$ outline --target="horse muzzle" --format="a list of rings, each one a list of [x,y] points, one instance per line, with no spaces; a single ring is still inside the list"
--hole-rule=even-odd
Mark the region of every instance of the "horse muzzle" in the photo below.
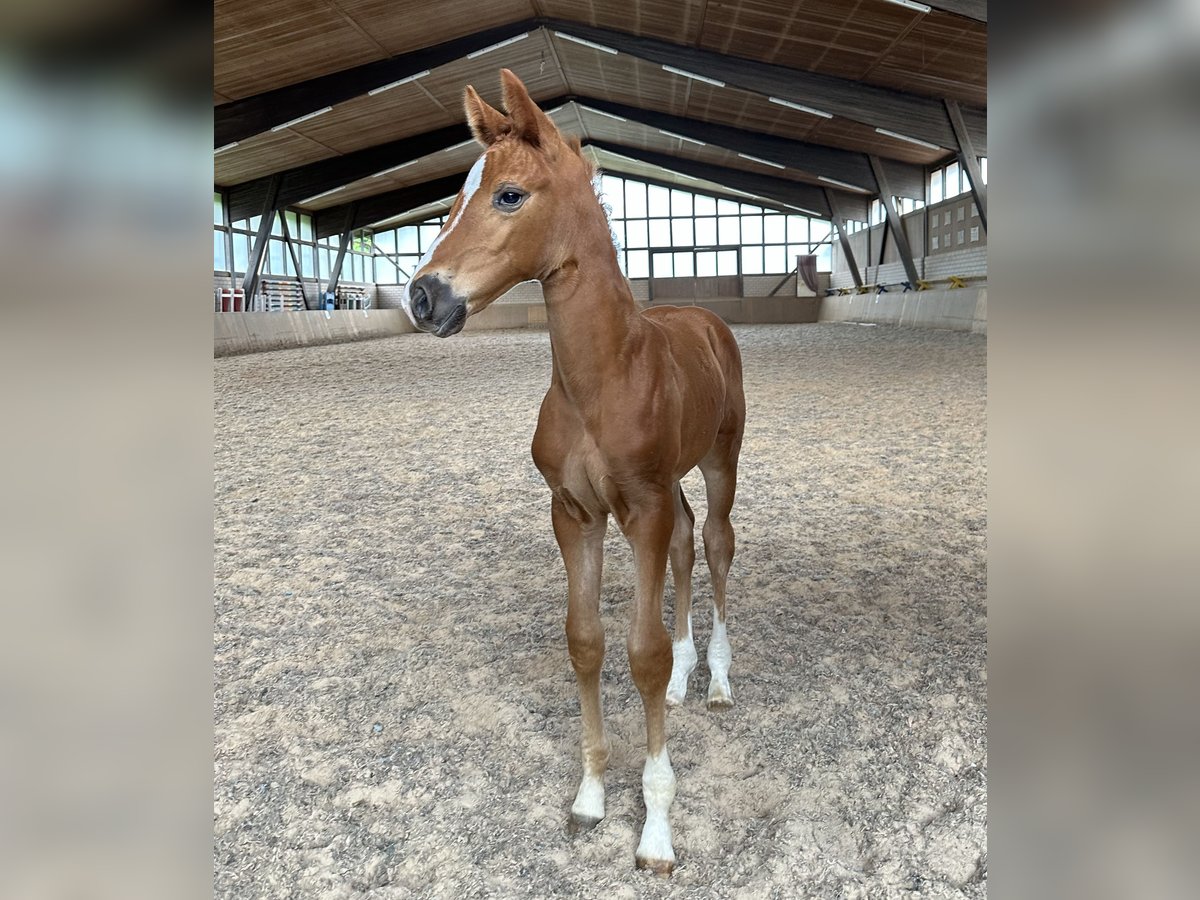
[[[416,326],[421,330],[442,338],[448,337],[461,331],[467,318],[466,300],[456,295],[450,285],[436,274],[423,275],[411,284],[408,292],[411,313]]]

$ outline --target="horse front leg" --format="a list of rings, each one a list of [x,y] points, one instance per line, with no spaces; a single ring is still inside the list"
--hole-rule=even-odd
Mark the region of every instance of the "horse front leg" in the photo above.
[[[577,510],[568,509],[557,497],[553,502],[552,515],[554,530],[567,571],[568,585],[568,606],[566,627],[569,655],[577,678],[582,720],[582,779],[570,812],[567,828],[573,833],[591,828],[605,816],[603,779],[611,749],[604,729],[600,690],[600,675],[605,649],[604,633],[599,611],[604,538],[607,526],[607,516],[590,517]]]
[[[668,812],[674,798],[676,781],[666,748],[665,727],[665,699],[672,668],[672,642],[662,620],[662,603],[667,561],[675,522],[674,497],[670,491],[664,490],[640,501],[630,518],[625,532],[634,549],[637,578],[632,620],[627,645],[633,679],[642,698],[646,722],[647,756],[643,772],[643,794],[646,810],[646,819],[635,858],[637,867],[668,875],[674,867],[675,860]]]

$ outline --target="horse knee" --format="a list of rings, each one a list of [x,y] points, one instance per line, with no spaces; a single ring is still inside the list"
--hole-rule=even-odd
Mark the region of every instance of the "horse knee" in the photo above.
[[[593,673],[598,671],[602,664],[605,651],[605,645],[603,627],[596,623],[581,624],[573,621],[569,616],[566,629],[569,654],[573,667],[577,673]]]
[[[632,676],[637,687],[642,694],[653,694],[663,692],[670,678],[673,659],[671,638],[661,622],[655,622],[650,627],[633,629],[629,636],[627,646]]]

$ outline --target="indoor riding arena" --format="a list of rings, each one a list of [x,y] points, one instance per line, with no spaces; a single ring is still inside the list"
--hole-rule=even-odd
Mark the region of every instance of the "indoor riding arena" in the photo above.
[[[987,227],[986,2],[776,2],[360,2],[230,0],[216,5],[214,190],[215,590],[214,896],[225,898],[984,898],[987,892]],[[683,317],[737,339],[745,403],[725,612],[733,706],[707,707],[716,584],[705,558],[705,475],[693,468],[678,482],[695,516],[692,628],[698,659],[682,703],[666,707],[665,734],[675,793],[663,796],[639,666],[647,563],[637,516],[615,500],[603,542],[601,703],[610,748],[599,816],[578,816],[587,751],[578,646],[567,636],[568,572],[551,517],[552,493],[530,450],[546,393],[567,398],[608,481],[630,498],[611,422],[651,435],[698,433],[705,406],[660,400],[693,372],[678,342],[647,363],[672,319],[661,307],[700,307]],[[517,269],[514,245],[478,250],[498,235],[528,253],[566,241],[581,270],[613,273],[565,295],[560,268]],[[667,809],[669,866],[643,865],[656,811]],[[578,385],[599,371],[630,386],[601,408]],[[538,204],[574,171],[588,202]],[[664,557],[663,624],[676,636],[677,589]],[[495,298],[476,293],[465,266],[515,285]],[[531,226],[564,210],[601,228],[589,243],[585,225]],[[618,320],[632,329],[619,354],[595,353]],[[654,412],[631,425],[617,413],[641,396]],[[533,170],[502,169],[514,143]],[[657,461],[674,452],[661,438],[648,452]],[[463,102],[469,84],[487,109]],[[736,392],[726,371],[722,409]],[[463,313],[435,321],[449,301]]]

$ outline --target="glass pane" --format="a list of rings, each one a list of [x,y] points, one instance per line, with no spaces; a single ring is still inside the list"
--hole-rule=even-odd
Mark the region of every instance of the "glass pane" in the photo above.
[[[318,253],[320,270],[319,274],[320,280],[327,280],[330,276],[330,251],[326,248],[321,248]]]
[[[249,230],[252,232],[257,232],[260,226],[261,222],[261,216],[253,216],[249,221]]]
[[[814,242],[825,240],[829,238],[833,227],[831,222],[823,220],[813,219],[810,222],[810,240]]]
[[[632,278],[644,278],[649,277],[649,263],[647,250],[632,250],[627,253],[627,267],[628,265],[627,277]]]
[[[221,271],[226,271],[224,231],[214,229],[214,270]]]
[[[396,267],[391,263],[390,258],[380,257],[375,258],[375,282],[385,284],[398,284],[398,273]]]
[[[248,266],[249,246],[249,240],[247,236],[242,234],[235,234],[233,238],[234,248],[234,261],[235,269],[240,272],[245,272]]]
[[[302,245],[299,249],[299,253],[303,270],[304,277],[315,277],[314,257],[315,249],[310,246]]]
[[[440,225],[421,224],[420,229],[420,251],[424,253],[436,238],[441,229]]]
[[[300,239],[308,241],[313,241],[312,221],[312,217],[305,214],[301,214],[300,219]]]
[[[693,245],[693,230],[691,218],[676,218],[671,221],[672,242],[674,246],[689,246]]]
[[[644,218],[647,212],[646,201],[646,186],[641,183],[626,180],[625,185],[625,213],[627,218]]]
[[[754,244],[761,243],[763,239],[763,220],[761,215],[743,215],[741,218],[741,230],[742,242],[748,244]]]
[[[940,169],[932,173],[930,185],[930,199],[932,203],[939,203],[943,198],[943,188],[942,171]]]
[[[831,253],[831,249],[830,245],[825,245],[817,252],[817,267],[819,271],[826,272],[832,271]]]
[[[764,217],[764,242],[769,243],[786,243],[786,221],[784,215],[772,214]]]
[[[735,202],[723,199],[717,201],[719,215],[737,215],[739,212],[739,205]]]
[[[738,260],[738,250],[724,250],[718,252],[718,275],[735,275],[739,274]]]
[[[651,219],[649,222],[649,230],[650,246],[655,247],[664,247],[671,246],[671,237],[670,220],[666,219]]]
[[[982,183],[986,186],[988,178],[988,157],[980,157],[979,161],[980,167],[980,174]]]
[[[957,196],[961,191],[959,175],[959,165],[956,161],[947,166],[945,181],[945,193],[947,198]]]
[[[692,215],[692,195],[687,192],[679,190],[672,190],[671,195],[671,214],[674,216],[688,216]]]
[[[297,215],[294,211],[285,211],[284,214],[288,230],[288,234],[293,240],[299,235],[299,225]]]
[[[717,256],[716,252],[710,251],[701,251],[696,253],[696,275],[702,277],[717,275]]]
[[[769,273],[784,273],[790,271],[794,264],[790,265],[784,246],[769,246],[765,248],[764,263],[764,272]]]
[[[213,225],[219,225],[223,224],[222,203],[220,194],[214,192],[214,214]]]
[[[397,260],[401,270],[399,283],[405,283],[415,271],[419,262],[419,257],[415,255],[399,256]]]
[[[723,244],[736,244],[741,243],[739,232],[739,219],[736,217],[721,217],[718,221],[718,243]]]
[[[808,240],[808,219],[803,216],[788,215],[787,218],[787,240],[794,243],[805,242]]]
[[[647,222],[643,220],[626,221],[626,247],[631,249],[636,248],[644,248],[648,246],[648,233]]]
[[[797,266],[797,257],[801,255],[805,255],[810,252],[807,245],[791,244],[786,247],[787,257],[787,266],[789,271]]]
[[[384,253],[391,254],[396,252],[396,232],[392,230],[377,232],[374,236],[375,246]]]
[[[742,259],[742,273],[748,275],[759,274],[763,274],[763,248],[746,246],[741,249]]]
[[[670,191],[666,188],[656,185],[648,185],[648,212],[649,216],[670,216]]]
[[[741,213],[744,215],[750,215],[761,214],[765,212],[763,208],[751,204],[743,203],[741,205]]]
[[[672,253],[655,253],[653,256],[653,277],[658,278],[672,277],[673,273],[672,258]]]
[[[624,218],[625,211],[622,180],[612,176],[604,175],[601,180],[602,186],[602,195],[601,200],[603,204],[608,206],[610,210],[610,217],[617,219]]]
[[[271,234],[277,236],[281,236],[283,232],[280,217],[282,213],[276,212],[272,220]]]
[[[717,218],[709,217],[697,218],[695,221],[695,244],[699,246],[714,245],[717,243]],[[698,196],[697,201],[701,200]]]
[[[397,252],[402,253],[409,253],[420,255],[418,243],[418,230],[416,226],[406,226],[399,229],[397,233]]]
[[[692,251],[681,251],[674,253],[674,273],[675,277],[692,277],[694,273],[694,259]]]
[[[716,202],[714,198],[702,195],[694,195],[694,214],[698,216],[702,215],[707,216],[715,215],[716,211]]]
[[[280,275],[285,273],[285,269],[283,259],[285,252],[284,246],[282,241],[273,239],[269,241],[269,250],[267,267],[266,271],[270,274],[275,275]]]
[[[625,223],[622,221],[615,221],[609,220],[609,228],[615,248],[619,250],[624,249],[625,245]]]

